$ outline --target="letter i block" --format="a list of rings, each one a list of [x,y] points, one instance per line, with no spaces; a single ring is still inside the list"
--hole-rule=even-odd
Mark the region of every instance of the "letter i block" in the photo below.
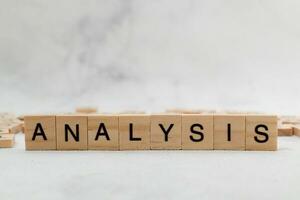
[[[156,115],[152,115],[151,118],[151,149],[181,149],[181,115],[177,114],[158,114]]]
[[[120,150],[149,150],[150,148],[150,117],[149,115],[141,114],[137,114],[125,115],[125,114],[119,116],[119,130],[120,146]]]
[[[272,151],[277,150],[277,116],[265,115],[267,116],[259,115],[248,115],[250,116],[246,116],[246,150],[268,150]]]
[[[25,145],[27,150],[55,150],[56,148],[56,127],[55,116],[40,115],[40,116],[36,115],[34,116],[25,116],[24,118],[25,132]]]
[[[87,150],[87,116],[70,115],[66,115],[64,116],[56,116],[56,117],[57,149],[60,150]]]
[[[229,114],[231,115],[215,115],[214,118],[214,149],[219,150],[245,150],[245,133],[246,129],[245,124],[245,116],[241,115]]]
[[[92,115],[88,116],[88,149],[95,150],[119,150],[119,144],[118,117],[117,115]]]
[[[213,115],[195,114],[183,114],[182,117],[182,149],[195,149],[212,150],[213,148]]]

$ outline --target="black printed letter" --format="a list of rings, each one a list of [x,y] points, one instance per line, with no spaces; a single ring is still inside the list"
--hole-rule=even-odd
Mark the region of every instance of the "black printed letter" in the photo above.
[[[110,138],[108,134],[107,130],[104,123],[100,123],[97,133],[96,138],[95,136],[95,141],[98,140],[101,135],[104,135],[106,138],[106,140],[110,140]],[[100,131],[103,129],[103,132]]]
[[[190,127],[190,131],[195,134],[200,136],[201,137],[196,139],[192,136],[194,135],[190,135],[190,140],[192,140],[194,142],[199,142],[203,140],[204,138],[204,136],[202,132],[195,130],[193,129],[197,127],[201,130],[203,130],[203,126],[200,124],[194,124]]]
[[[143,139],[139,138],[134,138],[133,133],[133,124],[131,123],[130,122],[129,127],[130,136],[129,139],[131,141],[140,141]]]
[[[68,132],[70,132],[73,137],[77,143],[78,141],[79,143],[79,124],[76,124],[76,133],[75,135],[73,131],[68,124],[65,124],[65,140],[67,143],[68,139]]]
[[[36,136],[42,136],[44,140],[47,140],[47,138],[42,127],[41,123],[37,123],[34,133],[32,138],[33,142],[36,138]]]
[[[165,130],[162,124],[159,124],[160,127],[164,133],[166,143],[168,140],[168,135],[174,125],[175,124],[170,124],[170,125],[167,130]]]
[[[260,143],[264,143],[268,141],[269,137],[267,133],[265,132],[263,132],[259,131],[259,128],[264,128],[266,132],[267,130],[268,132],[268,127],[266,125],[260,124],[256,126],[255,129],[255,133],[259,134],[257,135],[265,136],[265,138],[263,139],[259,139],[256,135],[254,138],[256,142]]]

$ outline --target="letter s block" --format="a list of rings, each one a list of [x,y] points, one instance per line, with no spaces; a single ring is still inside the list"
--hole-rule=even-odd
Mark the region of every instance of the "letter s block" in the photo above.
[[[87,120],[87,116],[71,115],[64,115],[62,116],[56,116],[56,123],[57,145],[57,149],[60,150],[87,150],[88,148]]]
[[[56,150],[56,127],[55,116],[47,115],[37,115],[33,116],[25,116],[24,118],[25,132],[25,142],[26,150]]]
[[[272,151],[277,150],[277,116],[267,115],[248,115],[250,116],[246,116],[246,150],[268,150]]]

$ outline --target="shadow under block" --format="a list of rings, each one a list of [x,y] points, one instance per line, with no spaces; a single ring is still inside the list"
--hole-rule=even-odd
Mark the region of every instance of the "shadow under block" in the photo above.
[[[213,148],[213,119],[213,115],[209,115],[202,114],[204,115],[194,114],[183,114],[182,117],[182,149],[195,149],[212,150]]]
[[[249,150],[277,150],[277,117],[275,116],[266,116],[255,115],[251,116],[246,116],[246,149]]]
[[[64,116],[56,116],[56,123],[57,145],[57,149],[60,150],[87,150],[88,146],[87,137],[87,116],[71,115],[66,115]]]
[[[119,130],[120,146],[120,150],[149,150],[150,148],[150,115],[138,114],[130,114],[126,115],[120,115],[119,118]]]
[[[245,142],[246,125],[245,124],[245,116],[241,115],[229,114],[225,114],[227,115],[214,115],[214,149],[219,150],[245,150],[246,145]]]
[[[151,118],[151,149],[157,150],[164,149],[181,149],[181,115],[179,114],[161,114],[159,115],[152,115]]]
[[[0,148],[9,148],[13,147],[15,142],[14,140],[15,134],[0,134]]]
[[[119,126],[118,119],[118,115],[90,115],[92,116],[88,116],[88,149],[95,150],[119,150],[119,137],[118,124]]]
[[[26,116],[24,117],[25,127],[25,137],[26,149],[29,150],[55,150],[56,148],[56,127],[55,116],[48,115],[43,115],[39,116]]]

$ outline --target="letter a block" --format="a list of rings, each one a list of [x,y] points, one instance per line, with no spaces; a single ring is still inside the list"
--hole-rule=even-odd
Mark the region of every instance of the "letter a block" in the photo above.
[[[88,116],[88,149],[95,150],[119,150],[119,144],[118,117],[117,115],[92,115]]]
[[[213,148],[213,115],[195,114],[183,114],[182,117],[182,149],[195,149],[212,150]]]
[[[227,115],[215,115],[214,118],[214,149],[219,150],[245,150],[245,133],[246,129],[245,124],[245,116],[241,115],[229,114]]]
[[[151,116],[151,149],[181,149],[181,115],[177,114],[157,114]]]
[[[120,150],[149,150],[150,148],[150,115],[138,114],[124,115],[126,114],[119,116],[119,130],[120,146]]]
[[[26,116],[24,117],[25,129],[25,139],[26,149],[29,150],[55,150],[56,148],[56,129],[55,116],[39,115],[41,116],[35,115],[37,116]]]
[[[56,125],[57,143],[57,149],[60,150],[87,150],[87,116],[67,115],[63,116],[57,116],[56,119]]]
[[[250,115],[246,117],[246,149],[249,150],[268,150],[272,151],[277,150],[277,117],[275,116]]]

